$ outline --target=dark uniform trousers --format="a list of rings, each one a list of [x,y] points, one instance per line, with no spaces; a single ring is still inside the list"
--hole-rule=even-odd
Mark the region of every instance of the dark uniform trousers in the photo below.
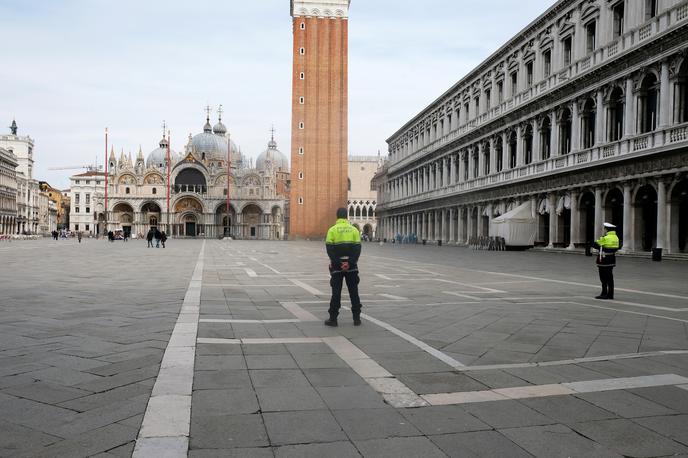
[[[337,319],[341,305],[341,293],[344,280],[346,283],[352,305],[351,310],[354,317],[360,316],[361,310],[361,304],[358,291],[359,277],[357,269],[356,271],[340,272],[332,272],[330,282],[332,293],[329,310],[330,317]]]
[[[614,291],[613,266],[598,266],[599,276],[601,283],[602,287],[602,291],[601,295],[607,297],[611,299],[614,297]]]

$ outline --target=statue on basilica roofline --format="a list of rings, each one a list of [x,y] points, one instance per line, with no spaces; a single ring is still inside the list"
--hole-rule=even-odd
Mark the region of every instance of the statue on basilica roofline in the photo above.
[[[17,134],[18,126],[17,128],[16,120],[13,119],[11,126],[10,125],[11,134],[16,136]]]

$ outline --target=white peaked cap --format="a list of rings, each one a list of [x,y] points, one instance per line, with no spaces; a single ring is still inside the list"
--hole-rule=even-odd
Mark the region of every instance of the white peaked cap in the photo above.
[[[606,228],[615,229],[616,227],[616,226],[610,223],[606,222],[604,222],[603,226]]]

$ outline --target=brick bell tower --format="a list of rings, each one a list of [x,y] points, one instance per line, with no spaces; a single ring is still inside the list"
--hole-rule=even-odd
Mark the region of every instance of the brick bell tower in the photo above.
[[[348,145],[348,17],[350,0],[291,0],[291,15],[293,19],[292,130],[290,212],[290,239],[324,238],[328,228],[334,224],[336,209],[347,205]]]

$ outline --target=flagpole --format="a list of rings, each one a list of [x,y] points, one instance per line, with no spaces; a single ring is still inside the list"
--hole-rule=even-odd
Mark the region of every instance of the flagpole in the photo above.
[[[108,129],[106,126],[105,131],[105,178],[104,201],[104,235],[108,230],[108,161]]]
[[[166,151],[167,159],[167,226],[168,236],[171,236],[170,227],[170,173],[171,167],[170,148],[171,130],[168,130],[167,153]]]
[[[231,231],[230,208],[230,184],[231,162],[231,135],[228,130],[227,135],[228,140],[227,161],[227,189],[226,210],[227,216],[228,232],[227,236],[231,236]]]

